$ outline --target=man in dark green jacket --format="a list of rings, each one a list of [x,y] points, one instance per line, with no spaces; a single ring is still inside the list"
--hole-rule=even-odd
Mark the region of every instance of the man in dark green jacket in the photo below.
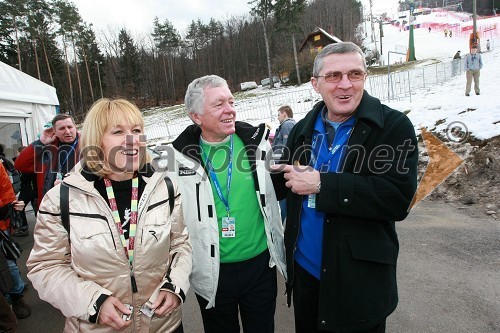
[[[386,319],[396,308],[398,300],[396,277],[396,265],[399,245],[394,221],[404,220],[417,187],[417,142],[413,125],[405,115],[384,105],[364,91],[366,69],[362,50],[352,42],[327,45],[316,57],[311,80],[313,88],[324,98],[293,129],[289,137],[283,160],[287,165],[276,166],[285,172],[283,181],[289,190],[287,195],[288,217],[285,232],[285,240],[288,278],[287,289],[289,306],[293,295],[296,332],[385,332]],[[277,190],[286,188],[278,181]]]

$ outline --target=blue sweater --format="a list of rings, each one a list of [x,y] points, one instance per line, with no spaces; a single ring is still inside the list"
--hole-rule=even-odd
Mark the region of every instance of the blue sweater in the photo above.
[[[295,259],[298,264],[319,280],[322,257],[323,228],[324,212],[318,210],[314,208],[309,207],[309,196],[304,196],[302,203],[301,228],[297,241],[297,250],[295,253]],[[355,121],[354,117],[339,125],[336,129],[331,147],[328,147],[328,139],[326,139],[326,130],[320,113],[317,118],[314,129],[311,165],[317,170],[321,172],[338,172],[341,167],[343,159],[345,155],[345,148],[348,142],[349,135]],[[332,151],[334,152],[332,157]]]

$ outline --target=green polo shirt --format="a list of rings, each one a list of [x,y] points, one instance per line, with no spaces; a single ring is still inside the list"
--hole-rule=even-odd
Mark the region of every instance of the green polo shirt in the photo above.
[[[229,199],[230,217],[235,218],[235,237],[222,237],[222,218],[227,216],[225,203],[220,199],[213,181],[210,177],[218,221],[220,253],[220,263],[240,262],[254,257],[263,252],[267,247],[267,242],[264,225],[264,221],[257,198],[254,182],[245,148],[242,140],[234,134],[232,178],[230,186]],[[205,164],[207,156],[210,160],[216,173],[223,196],[227,199],[227,188],[230,142],[229,135],[223,142],[211,143],[201,140],[203,151],[202,158]]]

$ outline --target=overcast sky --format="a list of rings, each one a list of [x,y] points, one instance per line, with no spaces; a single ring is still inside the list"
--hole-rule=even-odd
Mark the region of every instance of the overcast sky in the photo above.
[[[167,18],[181,34],[184,35],[189,24],[194,20],[201,19],[203,23],[208,24],[211,17],[223,22],[233,16],[247,15],[251,11],[247,0],[71,0],[76,6],[83,20],[88,23],[92,23],[95,31],[107,31],[108,27],[116,28],[120,28],[124,27],[134,34],[149,34],[152,29],[152,22],[156,15],[162,23]]]
[[[372,1],[373,5],[372,11],[374,15],[379,15],[385,13],[383,12],[391,13],[397,11],[398,5],[399,0],[374,0]],[[365,7],[365,15],[368,15],[370,12],[370,1],[368,0],[361,0],[362,5]]]
[[[200,19],[207,25],[211,17],[223,22],[233,16],[249,15],[250,9],[249,0],[71,0],[76,6],[83,20],[88,23],[92,23],[96,32],[107,31],[109,27],[116,29],[125,27],[134,34],[147,34],[151,32],[153,19],[157,15],[161,23],[167,18],[183,36],[192,20]],[[386,11],[390,12],[396,10],[398,0],[373,0],[373,14],[380,14]],[[360,0],[365,7],[365,15],[369,15],[369,0]]]

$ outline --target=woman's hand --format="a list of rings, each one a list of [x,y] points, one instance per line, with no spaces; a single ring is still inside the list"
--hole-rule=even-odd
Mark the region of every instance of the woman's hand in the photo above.
[[[155,314],[159,316],[163,316],[170,315],[170,313],[180,305],[180,298],[173,293],[167,291],[161,290],[155,302],[153,303],[152,308],[155,309]]]
[[[14,210],[18,211],[22,211],[24,209],[25,205],[24,201],[16,200],[12,202],[12,203]]]
[[[122,313],[127,315],[132,313],[122,302],[115,297],[109,296],[104,302],[101,306],[98,319],[98,323],[102,325],[106,325],[111,327],[116,330],[120,330],[132,324],[132,320],[126,321],[122,319]]]

